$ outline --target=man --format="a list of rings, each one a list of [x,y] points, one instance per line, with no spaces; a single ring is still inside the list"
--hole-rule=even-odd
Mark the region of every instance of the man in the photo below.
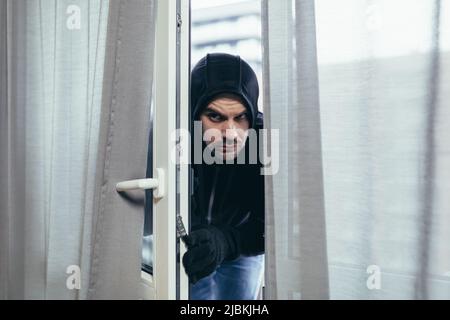
[[[221,136],[205,141],[193,141],[201,146],[202,151],[210,147],[216,158],[224,160],[208,164],[203,157],[201,163],[194,163],[194,194],[192,198],[191,231],[188,237],[188,250],[183,258],[183,264],[192,284],[191,291],[191,298],[200,300],[207,299],[256,299],[260,289],[264,267],[264,176],[260,175],[261,164],[257,162],[252,164],[250,160],[250,141],[248,134],[250,129],[258,130],[263,127],[262,113],[258,112],[257,104],[259,91],[256,75],[249,65],[238,56],[218,53],[208,55],[199,61],[192,71],[191,80],[191,111],[193,121],[201,121],[203,133],[207,133],[209,129],[215,129]],[[230,165],[227,160],[235,160],[245,154],[245,163],[240,165],[238,161]]]

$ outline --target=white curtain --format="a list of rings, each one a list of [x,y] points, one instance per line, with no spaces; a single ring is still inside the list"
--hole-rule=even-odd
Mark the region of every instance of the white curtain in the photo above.
[[[450,135],[450,5],[449,1],[427,0],[414,1],[354,0],[335,1],[329,0],[263,0],[265,122],[268,127],[280,130],[280,171],[275,175],[267,177],[267,257],[266,286],[269,299],[450,299],[450,200],[450,148],[446,140]]]
[[[89,242],[97,151],[104,57],[108,1],[77,1],[74,7],[72,1],[25,1],[10,0],[1,2],[2,58],[2,75],[7,75],[2,80],[1,129],[1,181],[7,185],[1,193],[1,255],[2,297],[20,299],[75,298],[80,291],[66,289],[66,268],[71,265],[83,266],[87,257],[84,249]]]
[[[0,299],[77,299],[110,297],[115,298],[135,298],[137,282],[127,283],[131,275],[140,273],[140,240],[142,236],[142,206],[131,206],[114,191],[115,179],[145,177],[148,136],[148,112],[150,100],[152,72],[153,18],[153,1],[27,0],[5,0],[0,2],[0,180],[3,186],[0,196]],[[68,276],[76,274],[71,266],[79,267],[81,272],[81,289],[67,287]],[[114,176],[119,161],[127,164],[120,177]],[[116,198],[122,200],[125,204],[111,209],[105,202],[112,203]],[[131,241],[123,235],[134,232],[139,241]],[[121,213],[129,223],[125,225],[118,215],[118,209],[124,209]],[[130,256],[136,257],[125,262],[115,261]],[[104,288],[115,289],[121,286],[125,289],[105,292]],[[126,160],[130,153],[136,152],[136,158]],[[117,269],[106,268],[105,259]],[[136,144],[134,148],[127,147],[131,139]],[[128,123],[127,113],[134,114]]]
[[[144,226],[144,193],[120,195],[115,191],[115,186],[120,181],[145,178],[147,169],[147,153],[149,144],[150,112],[152,93],[156,0],[122,0],[110,2],[104,76],[99,153],[99,158],[97,163],[92,244],[88,299],[140,299],[141,265],[141,255]]]

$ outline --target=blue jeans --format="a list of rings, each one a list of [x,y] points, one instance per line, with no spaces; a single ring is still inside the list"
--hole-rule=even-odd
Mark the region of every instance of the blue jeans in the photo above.
[[[264,270],[264,255],[256,256],[241,256],[234,260],[230,261],[225,261],[210,275],[200,280],[195,284],[191,286],[191,300],[256,300],[258,296],[261,287]]]

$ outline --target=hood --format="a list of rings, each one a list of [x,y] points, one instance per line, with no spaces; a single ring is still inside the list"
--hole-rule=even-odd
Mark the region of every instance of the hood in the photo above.
[[[258,113],[258,106],[259,88],[257,78],[255,73],[246,61],[237,56],[223,53],[213,53],[207,55],[198,62],[192,71],[191,76],[191,112],[192,120],[198,120],[201,112],[217,95],[225,93],[231,93],[241,97],[250,115],[250,126],[255,129]]]

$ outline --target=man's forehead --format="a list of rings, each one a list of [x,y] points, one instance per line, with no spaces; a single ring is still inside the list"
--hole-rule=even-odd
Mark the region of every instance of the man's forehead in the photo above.
[[[222,99],[222,98],[226,99],[230,99],[240,101],[242,102],[242,97],[237,94],[233,93],[231,93],[223,92],[225,93],[221,93],[215,96],[214,96],[213,100]]]
[[[235,94],[229,93],[223,93],[214,97],[208,105],[240,105],[244,106],[244,103],[241,97]]]
[[[206,111],[210,110],[218,112],[224,114],[235,114],[245,112],[246,110],[245,106],[239,101],[237,100],[222,98],[223,99],[218,99],[211,101],[205,110]]]

